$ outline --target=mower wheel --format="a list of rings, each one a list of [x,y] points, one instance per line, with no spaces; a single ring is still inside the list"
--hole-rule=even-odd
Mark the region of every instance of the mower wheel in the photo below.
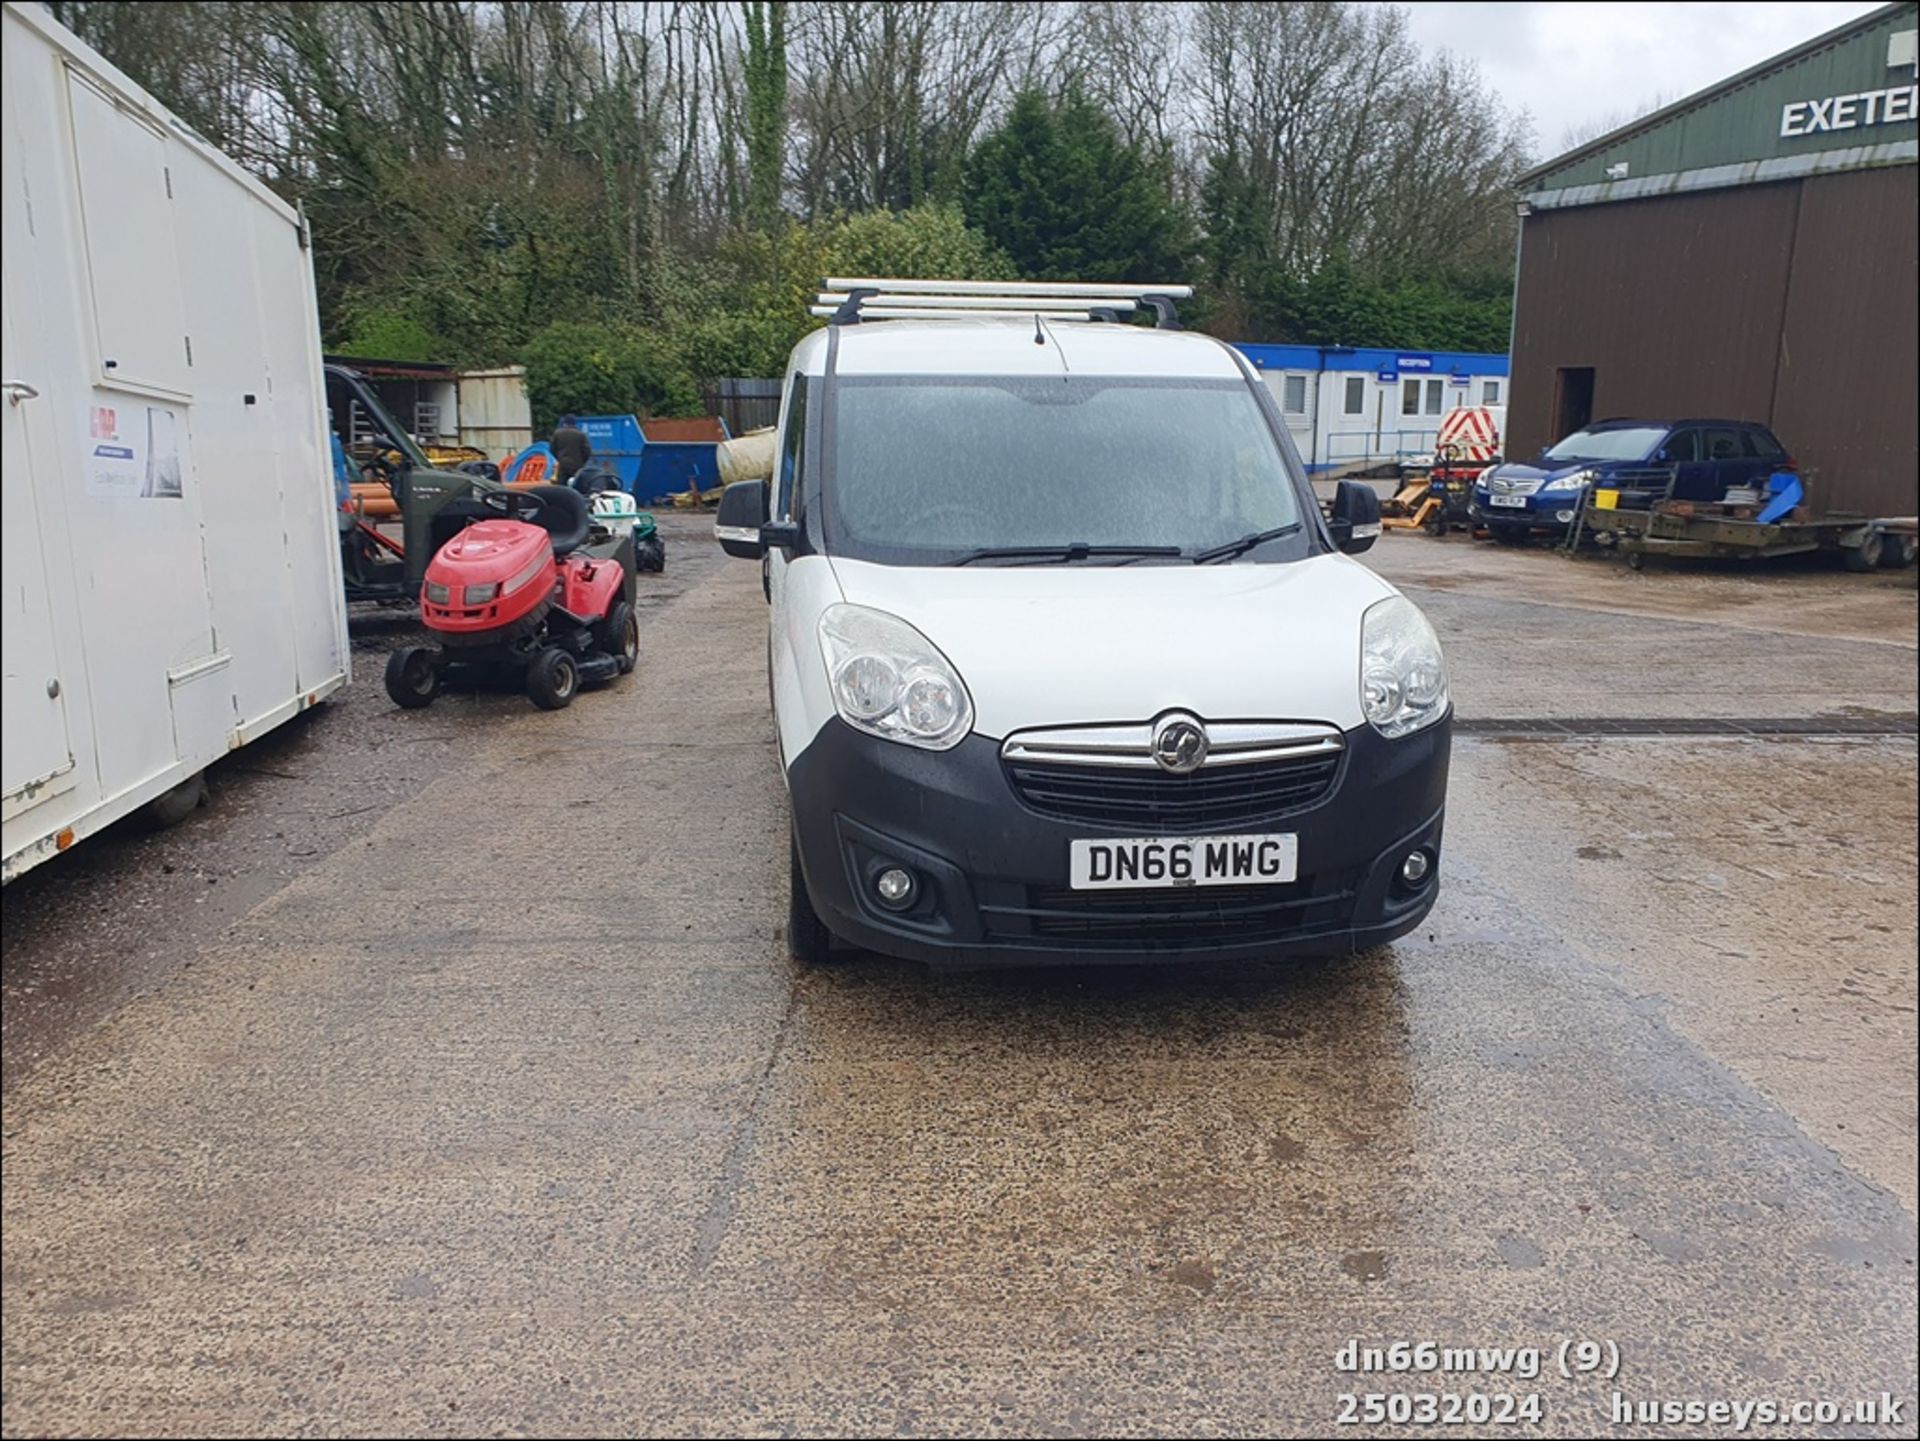
[[[636,614],[631,604],[621,601],[616,604],[595,631],[594,642],[598,649],[614,657],[619,675],[628,674],[636,667],[639,650],[639,634]]]
[[[558,711],[570,705],[579,687],[578,667],[572,655],[556,647],[548,647],[536,654],[527,671],[526,686],[529,697],[539,708]]]
[[[666,559],[664,539],[656,533],[639,542],[635,548],[636,569],[643,572],[664,573]]]
[[[788,930],[789,951],[794,959],[804,965],[818,965],[826,963],[831,957],[831,935],[813,907],[808,892],[796,845],[790,841],[790,888]]]
[[[1436,537],[1444,537],[1448,529],[1448,524],[1444,511],[1437,509],[1422,522],[1422,527],[1428,535]]]
[[[399,706],[410,709],[423,708],[430,705],[438,695],[441,683],[441,669],[438,656],[432,648],[412,646],[393,652],[385,669],[385,687],[391,699]]]

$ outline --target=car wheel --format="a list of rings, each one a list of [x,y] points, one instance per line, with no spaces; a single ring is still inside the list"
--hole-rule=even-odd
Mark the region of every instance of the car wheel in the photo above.
[[[546,710],[560,710],[570,705],[578,689],[579,680],[576,662],[570,654],[556,647],[549,647],[539,652],[529,666],[526,681],[527,693],[536,706]]]
[[[812,906],[797,850],[797,843],[790,841],[790,888],[788,926],[788,945],[791,956],[803,965],[821,965],[830,959],[831,935]]]
[[[407,646],[393,653],[385,669],[384,681],[387,692],[396,705],[410,709],[423,708],[432,704],[441,687],[441,669],[438,655],[431,647]]]

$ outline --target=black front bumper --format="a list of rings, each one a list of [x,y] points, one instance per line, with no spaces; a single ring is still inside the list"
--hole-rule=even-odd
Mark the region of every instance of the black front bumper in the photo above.
[[[844,941],[885,954],[957,967],[1249,959],[1349,952],[1385,943],[1419,925],[1436,899],[1450,744],[1450,718],[1414,735],[1390,742],[1365,725],[1348,733],[1337,774],[1325,794],[1305,808],[1251,822],[1162,828],[1156,834],[1292,832],[1298,836],[1299,878],[1288,885],[1073,892],[1069,888],[1069,842],[1076,838],[1150,833],[1040,815],[1020,798],[1003,767],[997,742],[976,735],[939,754],[869,737],[833,718],[789,767],[795,837],[812,904],[827,927]],[[910,868],[920,883],[913,904],[903,912],[889,911],[875,897],[872,880],[891,863]],[[1401,860],[1415,847],[1433,853],[1433,875],[1411,893],[1397,881]]]

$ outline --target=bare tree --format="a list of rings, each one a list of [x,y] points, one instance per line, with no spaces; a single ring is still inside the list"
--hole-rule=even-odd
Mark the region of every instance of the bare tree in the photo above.
[[[1654,112],[1665,107],[1675,98],[1662,92],[1655,92],[1628,108],[1614,108],[1591,118],[1564,127],[1558,147],[1562,153],[1579,148]]]
[[[1424,56],[1409,36],[1405,13],[1395,8],[1294,3],[1290,0],[1209,0],[1193,14],[1189,76],[1200,106],[1195,125],[1200,151],[1228,170],[1255,213],[1264,257],[1289,269],[1307,271],[1334,258],[1376,268],[1431,266],[1453,256],[1485,230],[1487,215],[1524,159],[1525,125],[1493,100],[1471,64],[1446,54]]]

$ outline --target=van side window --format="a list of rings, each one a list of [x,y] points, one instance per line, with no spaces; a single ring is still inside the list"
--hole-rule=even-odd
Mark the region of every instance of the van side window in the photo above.
[[[1758,427],[1744,431],[1752,456],[1767,460],[1777,460],[1785,455],[1784,449],[1770,432]]]
[[[776,500],[771,514],[786,519],[792,515],[794,498],[798,491],[802,472],[806,422],[807,376],[797,372],[790,381],[790,397],[781,453]]]

